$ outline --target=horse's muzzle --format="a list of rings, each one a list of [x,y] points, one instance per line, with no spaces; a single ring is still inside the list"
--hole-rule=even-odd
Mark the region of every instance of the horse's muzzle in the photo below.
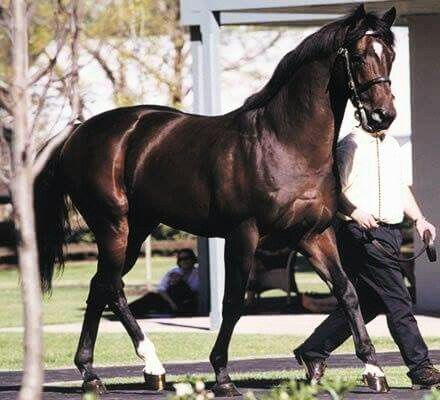
[[[394,120],[396,116],[396,111],[389,111],[383,108],[377,108],[371,112],[367,112],[368,124],[373,131],[379,131],[388,129]]]

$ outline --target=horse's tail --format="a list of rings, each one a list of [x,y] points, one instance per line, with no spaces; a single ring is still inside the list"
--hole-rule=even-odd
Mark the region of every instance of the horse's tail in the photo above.
[[[55,265],[61,270],[64,268],[64,258],[63,249],[67,234],[70,230],[68,216],[68,208],[66,195],[60,175],[59,166],[59,158],[63,142],[58,146],[50,157],[40,174],[36,178],[34,186],[34,204],[39,263],[40,276],[43,292],[50,292],[52,279],[54,273]]]

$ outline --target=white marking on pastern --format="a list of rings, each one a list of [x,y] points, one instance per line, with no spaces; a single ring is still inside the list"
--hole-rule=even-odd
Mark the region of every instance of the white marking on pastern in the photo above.
[[[145,363],[144,372],[148,374],[155,375],[160,375],[165,373],[165,370],[162,364],[157,355],[154,344],[146,337],[140,342],[136,350],[138,355]]]
[[[365,364],[365,368],[363,374],[363,375],[367,375],[369,374],[373,376],[379,377],[383,377],[385,376],[384,373],[380,367],[378,366],[367,363]]]

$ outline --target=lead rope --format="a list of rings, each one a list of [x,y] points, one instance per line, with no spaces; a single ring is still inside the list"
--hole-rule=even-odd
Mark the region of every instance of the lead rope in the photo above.
[[[419,251],[415,252],[413,257],[406,258],[398,257],[390,252],[373,236],[369,230],[366,230],[366,236],[371,242],[381,253],[385,255],[389,258],[395,261],[400,262],[407,262],[412,261],[416,259],[426,250],[428,257],[429,261],[434,262],[437,260],[436,250],[429,231],[427,229],[423,235],[423,239],[424,245]],[[377,162],[378,184],[378,218],[380,222],[382,219],[382,207],[381,176],[379,142],[380,138],[376,135],[376,148]]]
[[[377,163],[378,183],[378,218],[380,222],[382,219],[382,214],[381,216],[382,208],[381,187],[381,176],[380,159],[379,142],[379,138],[380,137],[376,136],[376,145]]]

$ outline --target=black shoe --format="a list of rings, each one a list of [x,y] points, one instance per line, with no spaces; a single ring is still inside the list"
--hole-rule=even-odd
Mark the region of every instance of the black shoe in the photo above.
[[[418,370],[410,371],[407,375],[411,380],[412,384],[412,388],[416,390],[419,389],[428,389],[433,387],[440,388],[440,371],[431,365],[431,366],[422,367],[417,369]]]
[[[325,370],[327,366],[324,358],[320,358],[308,359],[304,357],[301,353],[299,349],[295,349],[293,352],[295,357],[297,361],[300,365],[305,365],[306,371],[306,378],[312,385],[319,384],[321,379],[324,375]]]

